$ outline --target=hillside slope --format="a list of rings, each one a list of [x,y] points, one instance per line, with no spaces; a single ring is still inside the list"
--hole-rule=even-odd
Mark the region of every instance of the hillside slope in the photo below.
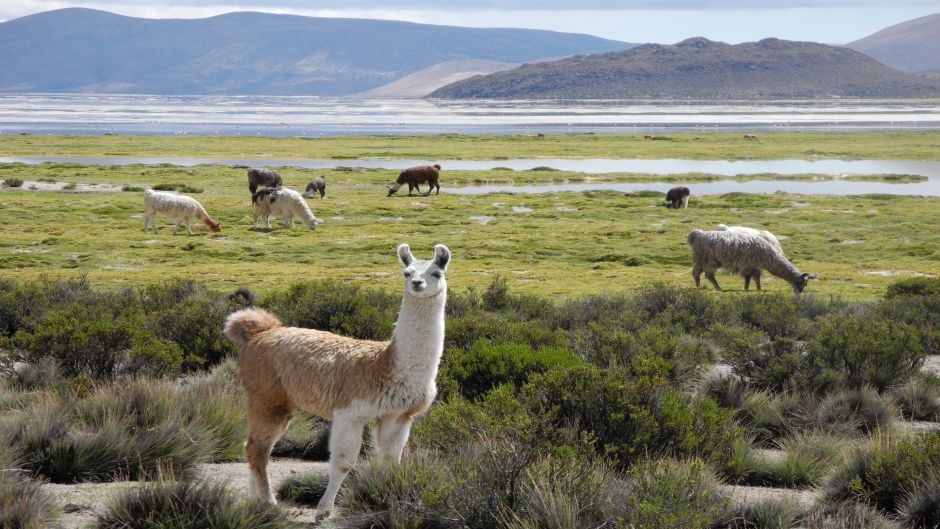
[[[233,13],[202,19],[147,19],[127,17],[90,9],[70,8],[31,15],[0,24],[0,92],[87,92],[187,94],[345,95],[375,88],[437,63],[463,59],[477,59],[515,64],[540,58],[623,49],[632,45],[585,35],[521,29],[478,29],[378,20],[318,18],[245,12]]]
[[[888,27],[869,36],[847,44],[848,47],[866,54],[889,66],[910,72],[940,71],[940,12],[908,21]]]
[[[574,57],[557,61],[524,65],[515,69],[467,79],[444,87],[430,94],[431,98],[560,99],[662,98],[667,99],[756,99],[822,97],[940,97],[940,81],[898,71],[851,49],[815,43],[767,39],[757,42],[731,45],[698,37],[686,40],[674,45],[644,45],[624,51]]]

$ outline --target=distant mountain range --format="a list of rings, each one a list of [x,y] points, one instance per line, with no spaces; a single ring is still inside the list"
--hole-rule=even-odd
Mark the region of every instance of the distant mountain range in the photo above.
[[[862,39],[846,44],[851,48],[866,54],[890,66],[909,72],[940,72],[940,13],[904,22],[884,29]]]
[[[878,97],[895,98],[940,97],[940,80],[898,71],[852,49],[809,42],[796,42],[770,38],[757,42],[732,45],[697,37],[672,45],[649,44],[622,51],[574,57],[556,61],[524,65],[518,68],[462,80],[434,91],[429,98],[551,99],[617,99],[621,98],[749,99],[839,97]]]
[[[151,19],[133,18],[90,9],[70,8],[36,14],[0,23],[0,92],[77,92],[185,94],[346,95],[374,89],[431,66],[451,61],[478,60],[512,65],[545,58],[628,49],[632,44],[585,35],[526,29],[479,29],[378,20],[318,18],[245,12],[232,13],[204,19]]]

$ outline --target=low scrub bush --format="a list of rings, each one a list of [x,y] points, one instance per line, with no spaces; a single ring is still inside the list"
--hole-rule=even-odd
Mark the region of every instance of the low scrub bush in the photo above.
[[[752,449],[746,439],[736,440],[732,447],[730,459],[724,465],[723,474],[730,480],[736,483],[759,486],[802,488],[820,485],[831,470],[840,459],[847,444],[840,439],[821,434],[811,433],[796,433],[787,438],[777,441],[776,445],[781,452],[771,452]]]
[[[917,528],[934,529],[940,527],[940,469],[934,468],[923,480],[915,485],[912,490],[908,491],[898,509],[898,517],[905,523]]]
[[[289,457],[320,461],[329,460],[329,424],[321,419],[306,414],[302,412],[296,412],[295,416],[287,430],[275,444],[272,450],[272,455],[280,457]]]
[[[937,387],[919,379],[914,379],[901,386],[892,389],[891,394],[904,419],[920,421],[935,421],[940,420],[940,391]]]
[[[598,448],[626,467],[641,457],[660,456],[698,456],[708,459],[718,457],[738,433],[731,420],[732,411],[720,409],[712,399],[693,399],[681,391],[670,386],[664,373],[656,374],[653,370],[641,377],[635,377],[622,370],[603,370],[588,366],[579,366],[563,371],[553,371],[533,377],[523,391],[523,399],[537,416],[548,417],[558,429],[574,425],[597,440]]]
[[[888,286],[885,295],[885,299],[891,299],[903,296],[933,296],[940,295],[940,278],[934,277],[912,277],[899,280]]]
[[[395,320],[395,315],[400,303],[400,296],[394,296],[381,291],[362,291],[358,286],[330,280],[326,281],[303,282],[290,285],[287,289],[272,294],[265,298],[262,304],[276,315],[287,325],[323,330],[361,339],[380,340],[387,340],[391,335]]]
[[[140,486],[123,494],[110,504],[106,512],[97,517],[94,527],[98,529],[177,529],[202,527],[217,529],[278,529],[291,527],[288,516],[286,512],[261,500],[245,500],[221,484],[204,482],[158,482]]]
[[[896,410],[892,400],[881,396],[872,388],[863,388],[843,391],[831,394],[823,399],[819,404],[817,412],[817,419],[821,427],[838,432],[849,433],[859,432],[869,434],[879,428],[888,426],[896,420]]]
[[[328,484],[328,476],[318,472],[310,472],[302,474],[293,474],[277,488],[277,496],[280,500],[289,502],[300,505],[304,505],[315,508],[325,492]],[[348,483],[352,483],[351,479]]]
[[[531,346],[522,344],[494,344],[484,341],[479,341],[468,351],[456,348],[448,350],[445,356],[444,365],[447,375],[456,381],[463,396],[472,399],[477,397],[496,387],[508,383],[520,389],[533,375],[558,368],[562,369],[580,364],[580,360],[570,350],[557,348],[545,347],[535,350]]]
[[[801,526],[807,529],[905,529],[906,526],[888,518],[879,512],[866,505],[854,502],[844,502],[818,508],[805,517]]]
[[[42,490],[40,483],[9,472],[0,472],[0,527],[14,529],[44,529],[54,526],[59,516],[59,511],[52,496]]]
[[[124,185],[121,190],[124,192],[143,192],[146,190],[142,187],[138,186]]]
[[[12,188],[16,188],[20,187],[25,183],[22,179],[14,177],[4,180],[7,186]]]
[[[800,526],[800,521],[806,513],[806,509],[796,501],[791,499],[766,499],[753,503],[741,503],[733,504],[723,516],[721,521],[717,525],[723,529],[794,529]]]
[[[643,529],[678,527],[693,529],[703,529],[711,527],[725,513],[728,503],[719,491],[717,478],[701,460],[665,460],[643,461],[630,470],[630,485],[625,499],[624,512],[628,526]]]
[[[824,494],[829,502],[838,502],[848,500],[866,502],[885,512],[897,514],[903,502],[936,473],[940,471],[940,434],[922,434],[909,439],[899,439],[885,435],[874,436],[870,445],[853,450],[848,456],[846,462],[837,467],[827,481]]]
[[[917,330],[909,325],[866,315],[833,315],[820,320],[816,334],[809,345],[807,359],[810,381],[816,388],[847,388],[856,389],[869,385],[880,392],[892,386],[905,383],[918,372],[924,360],[920,339]]]

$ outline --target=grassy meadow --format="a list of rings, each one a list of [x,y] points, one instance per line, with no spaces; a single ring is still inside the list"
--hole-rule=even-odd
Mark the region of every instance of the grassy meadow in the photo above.
[[[325,222],[312,232],[298,224],[291,231],[274,219],[272,231],[252,229],[252,211],[244,170],[215,165],[184,168],[169,166],[103,166],[60,164],[23,165],[3,166],[3,177],[28,181],[141,187],[180,182],[203,190],[194,195],[222,225],[222,233],[212,234],[203,226],[194,227],[194,235],[172,234],[172,226],[161,220],[158,234],[142,232],[143,192],[98,192],[44,191],[7,187],[0,195],[0,278],[72,277],[84,273],[96,285],[141,284],[169,278],[198,278],[220,289],[248,286],[264,291],[279,283],[312,278],[333,278],[389,287],[397,285],[397,266],[393,253],[398,242],[409,242],[419,256],[441,241],[455,251],[452,288],[463,289],[488,284],[497,273],[505,276],[514,290],[549,295],[593,294],[613,289],[631,291],[656,281],[685,286],[692,285],[686,234],[693,228],[708,229],[719,223],[757,226],[781,236],[788,255],[800,269],[820,276],[807,291],[853,299],[878,297],[890,281],[911,275],[936,273],[940,266],[940,233],[930,227],[940,222],[940,199],[892,196],[845,197],[733,194],[692,198],[690,209],[673,211],[662,207],[662,193],[585,192],[581,193],[458,195],[447,192],[453,183],[525,181],[572,181],[591,176],[553,171],[447,172],[440,196],[386,196],[384,184],[397,176],[388,170],[280,170],[287,184],[300,189],[317,174],[327,174],[327,198],[308,201],[316,216]],[[728,291],[742,290],[742,280],[729,276],[720,281]],[[604,179],[633,180],[651,177],[636,175],[602,175]],[[767,290],[786,290],[786,283],[768,279]]]
[[[787,132],[758,134],[760,142],[746,141],[741,133],[694,133],[656,134],[656,141],[644,140],[644,134],[549,134],[540,140],[534,135],[494,136],[490,135],[384,136],[356,136],[309,138],[287,137],[153,136],[104,135],[100,136],[27,135],[4,136],[0,146],[0,156],[160,156],[277,159],[331,159],[384,158],[441,160],[453,159],[562,158],[671,158],[713,160],[824,159],[927,160],[936,159],[940,150],[940,131],[912,132],[893,132]]]

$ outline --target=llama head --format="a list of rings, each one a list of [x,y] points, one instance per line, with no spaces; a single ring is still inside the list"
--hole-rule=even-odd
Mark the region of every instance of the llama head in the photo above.
[[[399,184],[396,182],[388,185],[388,195],[386,196],[391,196],[401,188],[401,184]]]
[[[803,292],[810,278],[810,274],[806,273],[801,273],[792,285],[794,292],[798,295]]]
[[[405,283],[405,294],[413,297],[424,298],[433,297],[447,290],[445,273],[451,257],[449,249],[443,244],[436,245],[434,258],[427,261],[415,259],[408,244],[401,244],[398,248],[398,256],[404,266],[403,274]]]
[[[212,232],[217,232],[215,233],[221,232],[221,223],[219,222],[214,222],[210,220],[207,224]]]

